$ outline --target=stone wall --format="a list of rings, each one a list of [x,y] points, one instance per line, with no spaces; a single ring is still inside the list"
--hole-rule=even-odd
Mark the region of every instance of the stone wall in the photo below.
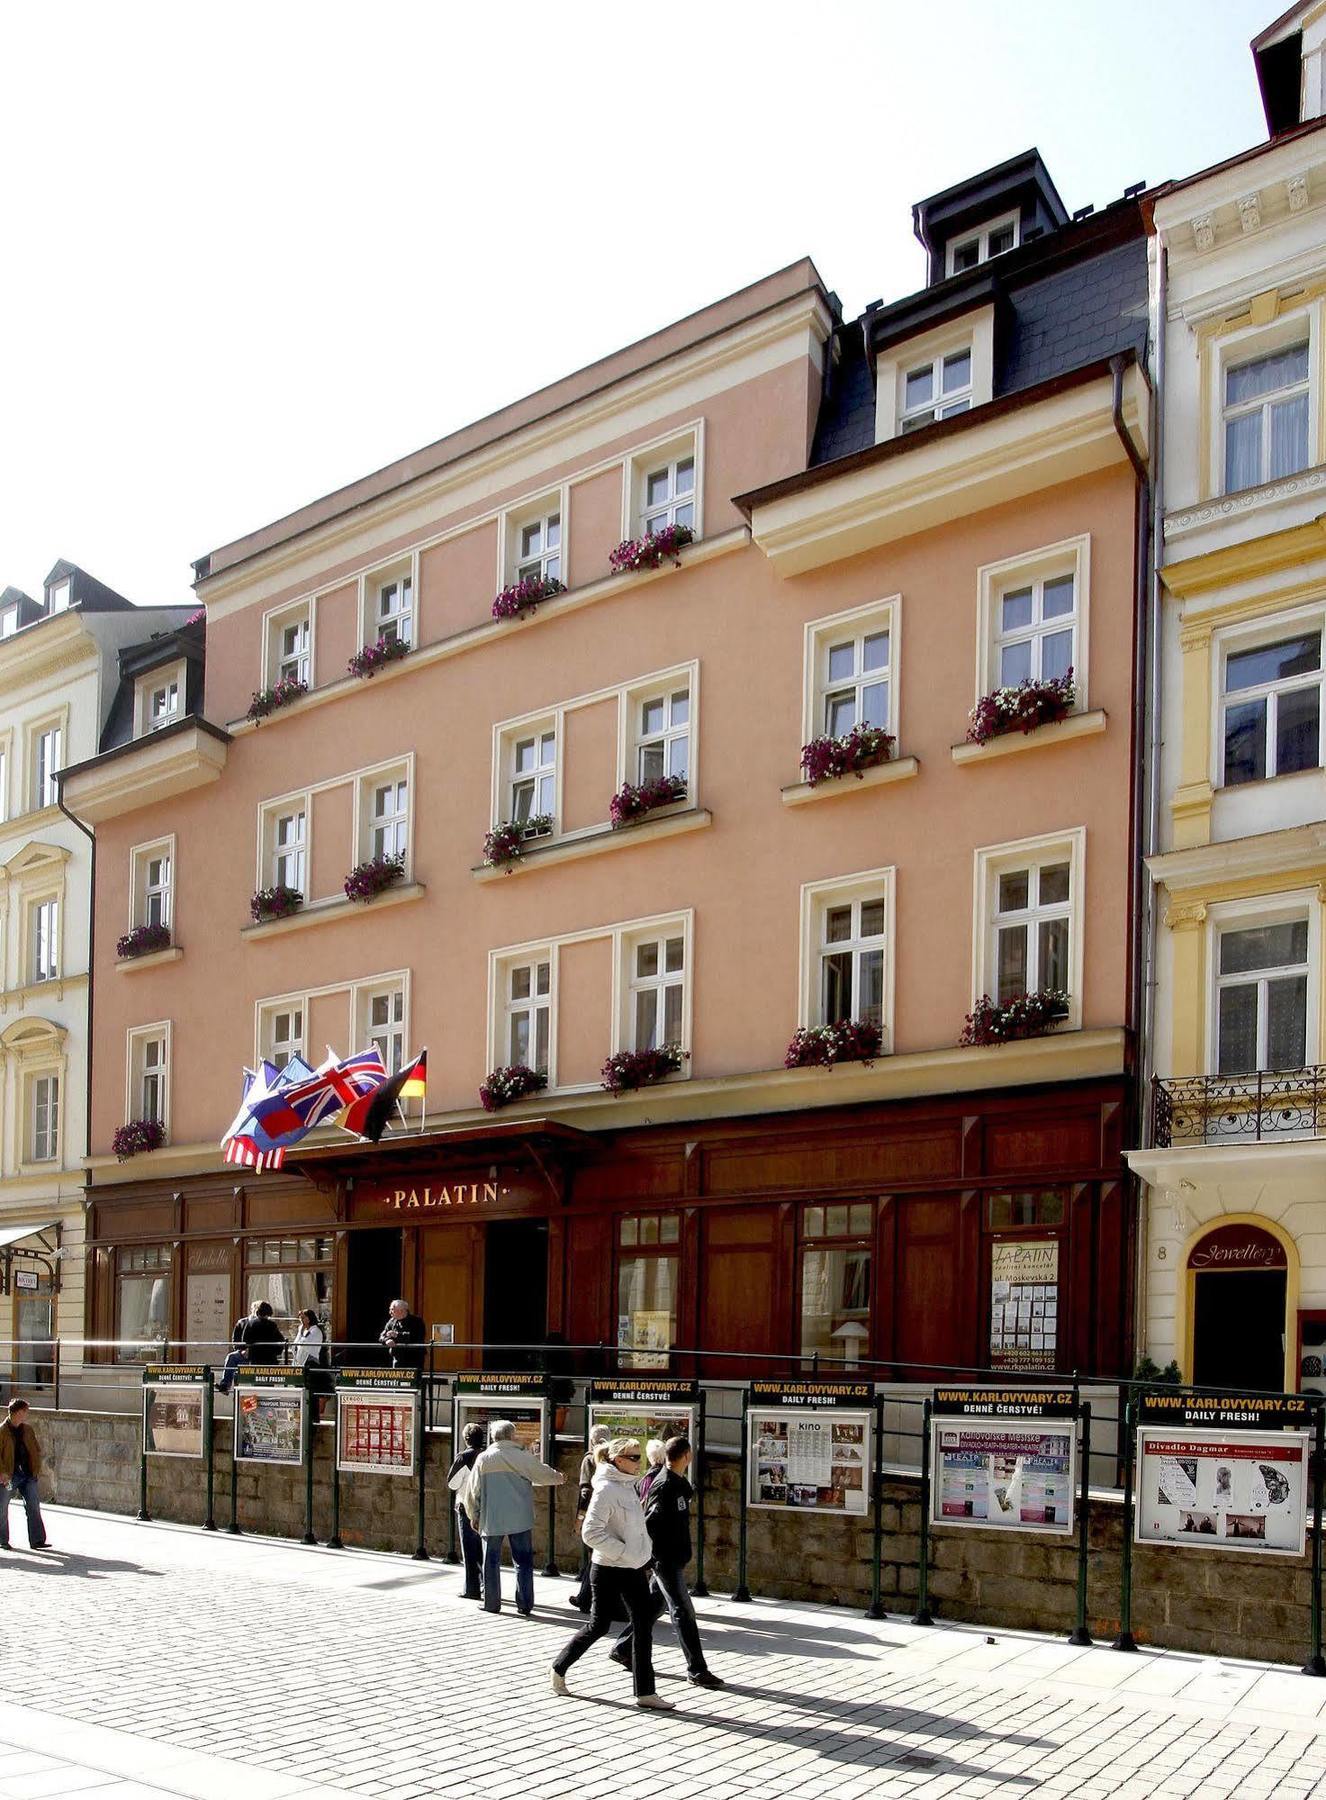
[[[1254,1557],[1196,1548],[1142,1545],[1134,1551],[1133,1629],[1139,1642],[1223,1655],[1248,1656],[1302,1664],[1310,1647],[1311,1574],[1309,1558]],[[962,1528],[933,1533],[929,1593],[935,1614],[997,1627],[1068,1632],[1076,1616],[1077,1543]],[[747,1584],[755,1595],[825,1602],[864,1611],[871,1599],[871,1522],[754,1511],[748,1514]],[[43,1413],[33,1419],[49,1459],[42,1490],[63,1503],[134,1514],[139,1503],[139,1431],[136,1419],[105,1414]],[[416,1543],[417,1495],[413,1482],[391,1477],[346,1477],[341,1482],[340,1536],[347,1545],[409,1553]],[[882,1504],[881,1601],[887,1613],[910,1614],[916,1606],[920,1511],[918,1482],[889,1479]],[[305,1531],[304,1470],[244,1467],[238,1477],[237,1512],[241,1529],[299,1538]],[[739,1473],[735,1461],[714,1458],[706,1472],[705,1575],[710,1588],[725,1593],[737,1586]],[[1117,1500],[1097,1498],[1091,1508],[1088,1601],[1090,1631],[1099,1639],[1113,1637],[1118,1625],[1122,1513]],[[199,1461],[154,1459],[149,1464],[148,1506],[152,1516],[201,1525],[205,1514],[205,1468]],[[449,1438],[429,1438],[425,1519],[427,1548],[436,1557],[448,1550],[449,1510],[445,1483]],[[568,1481],[556,1499],[556,1561],[566,1573],[578,1568],[580,1548],[572,1512],[580,1452],[567,1446],[559,1457]],[[322,1542],[331,1531],[331,1431],[319,1430],[315,1445],[313,1531]],[[230,1424],[218,1420],[215,1429],[215,1519],[222,1530],[230,1521]],[[537,1505],[536,1567],[546,1560],[546,1498]]]

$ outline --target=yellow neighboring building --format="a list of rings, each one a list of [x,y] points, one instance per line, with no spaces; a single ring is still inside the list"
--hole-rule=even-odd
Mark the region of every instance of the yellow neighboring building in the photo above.
[[[1326,1012],[1323,925],[1326,896],[1326,430],[1322,363],[1326,309],[1326,126],[1321,117],[1322,7],[1303,6],[1282,17],[1254,46],[1271,135],[1269,143],[1155,195],[1153,259],[1162,348],[1163,446],[1156,843],[1147,865],[1156,886],[1153,956],[1152,1104],[1145,1147],[1128,1158],[1145,1185],[1137,1313],[1141,1351],[1200,1383],[1269,1389],[1326,1388]]]

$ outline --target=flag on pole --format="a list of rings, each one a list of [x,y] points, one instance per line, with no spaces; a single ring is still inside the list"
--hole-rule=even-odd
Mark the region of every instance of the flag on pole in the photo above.
[[[345,1130],[373,1143],[379,1142],[394,1109],[401,1098],[408,1093],[423,1095],[426,1083],[426,1051],[412,1062],[346,1107],[339,1121]]]
[[[283,1166],[285,1149],[306,1135],[307,1128],[301,1124],[281,1132],[273,1131],[272,1125],[279,1120],[279,1111],[269,1110],[272,1100],[285,1089],[307,1081],[315,1072],[300,1055],[295,1055],[279,1070],[269,1061],[264,1061],[258,1071],[245,1069],[242,1102],[235,1119],[223,1136],[222,1145],[226,1162],[263,1171]]]
[[[343,1108],[377,1088],[388,1077],[377,1045],[341,1062],[329,1048],[326,1060],[304,1080],[280,1087],[249,1104],[256,1122],[272,1137],[286,1139],[306,1133]]]

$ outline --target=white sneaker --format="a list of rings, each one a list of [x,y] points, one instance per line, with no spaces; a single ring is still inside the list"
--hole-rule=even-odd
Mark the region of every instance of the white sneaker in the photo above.
[[[656,1694],[637,1697],[636,1707],[653,1710],[676,1710],[675,1704]]]
[[[564,1677],[553,1668],[550,1673],[551,1688],[554,1694],[561,1696],[568,1696],[570,1692]]]

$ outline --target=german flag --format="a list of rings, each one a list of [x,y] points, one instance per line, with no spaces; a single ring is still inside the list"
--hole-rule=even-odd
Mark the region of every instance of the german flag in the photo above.
[[[426,1050],[409,1064],[375,1088],[372,1092],[356,1100],[342,1111],[339,1121],[343,1129],[373,1143],[379,1142],[400,1099],[409,1095],[424,1096],[426,1085]]]

